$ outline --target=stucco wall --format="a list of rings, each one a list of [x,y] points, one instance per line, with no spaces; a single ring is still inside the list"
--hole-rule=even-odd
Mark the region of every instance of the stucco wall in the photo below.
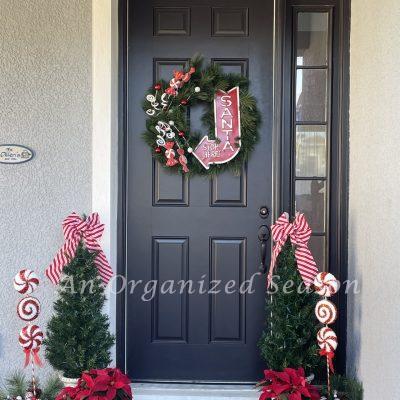
[[[400,129],[399,125],[400,93],[400,76],[399,71],[400,49],[400,2],[396,0],[352,0],[351,35],[350,142],[350,200],[349,233],[349,277],[361,281],[361,294],[349,298],[348,363],[349,370],[357,369],[365,387],[365,399],[400,399],[399,371],[400,361],[400,302],[399,289],[400,273],[399,254],[400,186],[399,182],[400,170]]]
[[[65,215],[73,210],[80,212],[91,211],[91,0],[0,0],[0,143],[24,143],[36,152],[35,160],[19,165],[0,165],[0,280],[1,284],[0,297],[1,312],[0,325],[0,377],[11,369],[22,366],[23,354],[17,343],[18,333],[23,324],[16,316],[15,307],[20,297],[12,287],[12,277],[22,267],[31,268],[41,273],[43,284],[37,294],[42,303],[42,313],[37,323],[44,327],[54,299],[54,290],[43,277],[43,272],[62,241],[60,223]]]

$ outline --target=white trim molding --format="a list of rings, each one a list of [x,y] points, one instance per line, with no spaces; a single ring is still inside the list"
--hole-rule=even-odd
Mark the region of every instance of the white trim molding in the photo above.
[[[117,190],[118,162],[117,158],[118,138],[118,0],[92,0],[92,210],[98,212],[102,221],[106,226],[102,242],[102,246],[115,272],[116,272],[117,249]],[[111,331],[115,334],[116,322],[116,316],[115,309],[116,305],[115,296],[109,293],[109,299],[105,311],[109,314]],[[115,361],[115,347],[112,353]]]

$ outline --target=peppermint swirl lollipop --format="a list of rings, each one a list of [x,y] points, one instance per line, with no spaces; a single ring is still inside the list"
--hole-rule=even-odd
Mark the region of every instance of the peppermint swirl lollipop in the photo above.
[[[21,294],[30,294],[36,289],[39,284],[39,279],[37,275],[31,270],[27,269],[23,269],[17,273],[14,278],[14,288]]]
[[[40,313],[40,303],[38,299],[34,297],[29,297],[24,298],[19,301],[17,308],[17,313],[20,319],[30,322],[36,319]]]
[[[319,321],[324,324],[331,324],[335,322],[337,318],[337,309],[335,305],[331,302],[327,300],[323,299],[324,300],[321,300],[316,304],[315,311],[316,316]]]
[[[338,293],[337,292],[339,288],[339,283],[333,274],[325,272],[319,272],[315,278],[314,283],[315,290],[319,295],[329,297],[336,293]]]
[[[330,328],[328,327],[324,327],[319,330],[317,334],[317,338],[318,344],[320,348],[329,352],[335,351],[338,345],[338,341],[336,333]]]
[[[20,345],[24,348],[25,351],[30,350],[34,350],[38,349],[42,345],[43,339],[43,333],[39,326],[35,325],[27,325],[20,331],[19,340]]]

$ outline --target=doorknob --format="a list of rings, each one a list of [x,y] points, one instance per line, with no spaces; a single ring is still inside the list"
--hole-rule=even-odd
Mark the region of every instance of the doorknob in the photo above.
[[[266,263],[267,247],[267,241],[269,240],[270,236],[270,230],[268,226],[266,225],[262,225],[259,227],[258,234],[258,238],[260,242],[260,252],[261,260],[259,268],[259,270],[262,274],[266,273],[267,267],[265,264]]]

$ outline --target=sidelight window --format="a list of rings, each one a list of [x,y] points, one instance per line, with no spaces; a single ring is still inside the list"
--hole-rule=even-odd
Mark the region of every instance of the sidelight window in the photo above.
[[[329,175],[330,128],[331,114],[330,110],[331,64],[331,16],[330,11],[306,11],[294,8],[293,17],[293,85],[292,122],[293,158],[294,158],[292,175],[293,179],[293,204],[295,211],[304,212],[313,231],[313,235],[310,241],[310,247],[321,269],[326,269],[328,246],[327,234],[329,230],[329,218],[328,197],[330,184]]]
[[[349,24],[350,1],[344,0],[278,0],[280,16],[284,22],[284,30],[277,29],[277,36],[281,43],[282,54],[277,52],[276,71],[282,71],[282,80],[277,80],[277,89],[283,93],[275,104],[278,110],[282,109],[282,117],[276,122],[277,132],[282,132],[277,141],[280,150],[281,160],[276,173],[283,186],[276,197],[281,211],[289,210],[293,214],[297,211],[304,212],[313,230],[309,245],[320,269],[331,272],[342,282],[347,279],[347,242],[348,144]],[[346,327],[345,320],[339,320],[335,327],[336,332],[341,332],[342,343],[338,348],[337,364],[343,371],[345,366],[345,346],[344,342]],[[346,296],[343,291],[336,297],[336,304],[345,319]]]

